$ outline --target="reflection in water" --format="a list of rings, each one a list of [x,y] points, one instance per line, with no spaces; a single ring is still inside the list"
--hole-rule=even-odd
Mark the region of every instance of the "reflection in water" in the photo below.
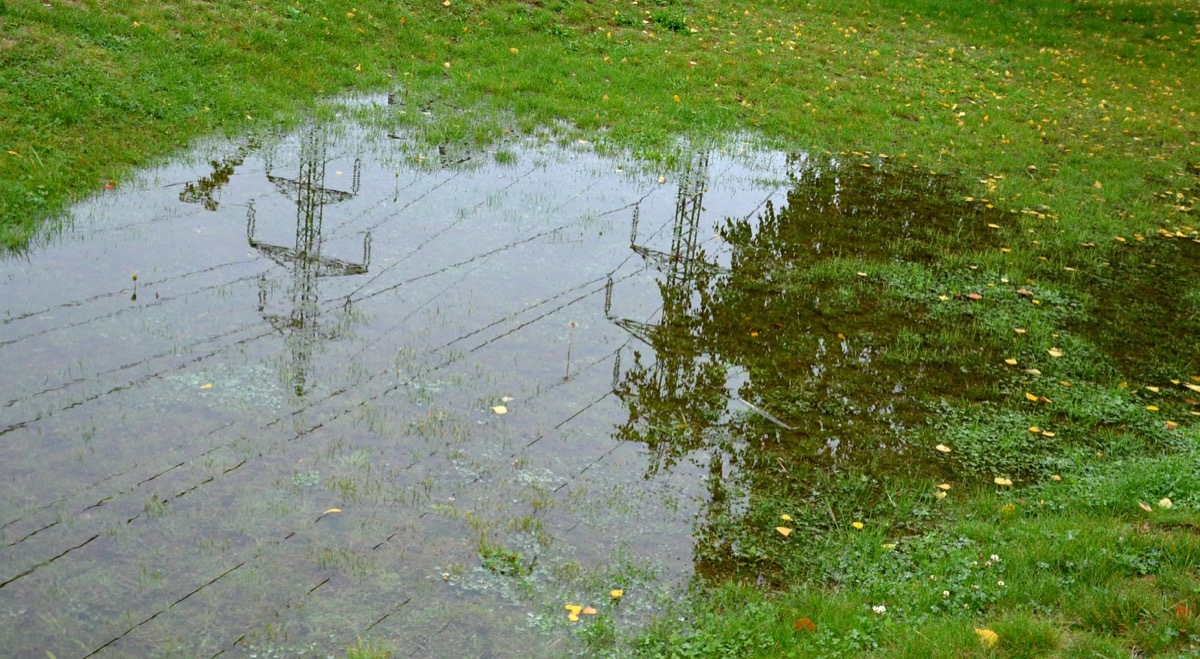
[[[368,230],[363,237],[361,262],[350,262],[322,254],[326,206],[350,200],[360,191],[361,158],[355,158],[351,191],[343,191],[326,184],[327,138],[322,128],[309,128],[301,144],[298,171],[294,179],[274,174],[268,159],[266,176],[279,194],[295,204],[295,242],[291,247],[272,244],[256,238],[256,211],[252,201],[247,204],[246,236],[248,244],[291,273],[287,311],[273,313],[266,310],[271,289],[268,272],[259,277],[258,310],[273,327],[285,336],[290,355],[287,371],[295,396],[304,396],[312,368],[312,352],[324,342],[334,340],[342,334],[350,319],[351,301],[349,296],[335,312],[339,316],[332,322],[322,321],[318,285],[319,278],[367,274],[370,258],[371,234]]]
[[[235,153],[225,158],[209,161],[213,171],[209,176],[185,183],[185,189],[179,193],[179,201],[186,203],[200,203],[207,211],[216,211],[219,206],[219,202],[214,196],[228,183],[235,172],[236,168],[242,165],[247,155],[257,150],[259,146],[258,141],[252,140],[238,148]]]

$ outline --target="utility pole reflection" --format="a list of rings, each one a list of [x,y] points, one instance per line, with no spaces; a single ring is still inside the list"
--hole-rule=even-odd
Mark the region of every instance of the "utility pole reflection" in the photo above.
[[[293,202],[296,208],[294,245],[288,246],[272,244],[256,238],[256,213],[253,203],[249,204],[246,231],[249,245],[290,272],[289,307],[285,313],[272,313],[266,310],[272,288],[266,274],[260,276],[258,310],[269,323],[284,336],[288,351],[287,378],[297,396],[303,396],[308,389],[313,367],[313,355],[320,343],[338,338],[348,325],[351,311],[349,299],[335,311],[336,317],[330,322],[322,320],[322,309],[319,303],[319,282],[321,278],[360,275],[369,271],[371,236],[369,231],[364,234],[361,262],[350,262],[324,255],[322,251],[325,207],[352,199],[360,190],[361,158],[354,160],[351,190],[347,191],[331,187],[326,183],[327,141],[324,132],[313,126],[302,138],[297,174],[294,178],[275,175],[268,158],[266,176],[279,194]]]

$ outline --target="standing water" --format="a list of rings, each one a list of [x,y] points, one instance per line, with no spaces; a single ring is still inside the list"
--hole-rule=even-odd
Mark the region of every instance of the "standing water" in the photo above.
[[[419,149],[363,128],[314,126],[277,138],[218,145],[193,161],[163,166],[75,208],[70,230],[41,250],[0,263],[0,471],[0,645],[12,656],[341,654],[357,638],[377,638],[406,656],[562,655],[588,625],[634,625],[675,597],[693,574],[693,529],[727,465],[701,441],[667,452],[652,438],[721,433],[737,418],[778,430],[795,424],[737,395],[746,373],[688,351],[656,356],[656,335],[701,306],[706,283],[730,267],[730,253],[715,227],[729,218],[753,220],[789,189],[781,180],[795,160],[777,153],[702,152],[668,173],[596,155],[585,146],[508,145],[499,153]],[[570,624],[564,603],[596,607],[597,615]],[[655,414],[672,394],[679,414]],[[704,381],[678,382],[681,371]],[[690,403],[677,392],[705,394]]]

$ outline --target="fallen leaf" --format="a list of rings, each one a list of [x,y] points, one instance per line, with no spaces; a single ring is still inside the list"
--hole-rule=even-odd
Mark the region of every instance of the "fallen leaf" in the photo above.
[[[943,444],[939,444],[934,447],[937,451],[944,453],[948,453],[953,452],[951,448]]]
[[[209,389],[213,388],[213,384],[211,383],[206,383],[208,384],[201,385],[199,388],[203,390],[204,389]]]
[[[1056,358],[1060,358],[1063,356],[1063,352],[1056,347],[1046,350],[1050,356]]]
[[[569,613],[568,618],[569,622],[578,622],[580,618],[579,618],[578,614],[574,613]]]
[[[793,521],[793,519],[790,515],[786,514],[782,514],[780,518],[785,521]]]
[[[850,525],[856,529],[861,530],[864,528],[864,524],[859,521],[855,521]]]
[[[1022,288],[1017,290],[1017,294],[1022,296],[1031,297],[1035,294],[1034,293],[1024,288]]]
[[[1028,392],[1025,393],[1025,398],[1030,401],[1034,402],[1038,401],[1038,396]]]
[[[869,275],[865,272],[859,271],[855,273],[858,274],[856,275],[862,277],[866,277]]]
[[[594,607],[588,606],[583,608],[581,612],[584,615],[596,615],[598,612]]]
[[[812,632],[816,630],[816,625],[808,618],[796,619],[794,625],[795,630],[799,631]]]
[[[1186,603],[1178,603],[1172,607],[1172,609],[1177,618],[1181,620],[1186,620],[1191,618],[1194,614],[1194,613]]]
[[[1018,361],[1016,359],[1012,358],[1008,358],[1003,361],[1008,365],[1013,366],[1017,365]]]
[[[1158,407],[1153,405],[1149,405],[1145,407],[1145,409],[1152,412],[1155,412],[1160,411]]]
[[[935,499],[939,500],[939,501],[943,499],[947,496],[946,492],[942,491],[939,490],[934,492]]]
[[[1062,480],[1061,476],[1057,474],[1054,474],[1050,476],[1051,480],[1058,482]]]
[[[507,410],[506,406],[502,405],[492,406],[491,409],[494,413],[498,415],[502,415],[507,414]]]
[[[1196,385],[1191,383],[1185,383],[1184,386],[1189,389],[1193,391],[1200,392],[1200,385]]]
[[[1010,479],[1002,477],[994,477],[994,483],[998,485],[1005,486],[1011,486],[1012,482]]]
[[[945,491],[952,489],[951,485],[947,483],[943,483],[936,486],[938,487],[938,488]]]
[[[775,530],[779,533],[785,537],[789,537],[792,532],[792,529],[787,527],[779,526]]]
[[[977,293],[971,293],[966,296],[968,299],[975,300],[979,300],[983,299],[983,296]]]
[[[619,589],[615,589],[610,591],[610,597],[614,599],[620,599],[623,595],[623,590]]]
[[[949,296],[943,295],[939,295],[938,298],[941,301],[946,301],[950,299]]]
[[[1154,393],[1159,393],[1160,389],[1159,387],[1153,386],[1146,386],[1145,389]]]
[[[1028,431],[1032,433],[1037,434],[1041,432],[1040,428],[1036,426],[1032,426],[1028,428]]]
[[[1139,501],[1138,506],[1143,510],[1147,512],[1153,512],[1153,508],[1149,505],[1143,502]]]
[[[1164,498],[1157,502],[1157,505],[1162,508],[1170,508],[1173,506],[1173,502],[1168,498]]]
[[[341,509],[337,508],[329,508],[321,514],[326,515],[336,513],[341,513],[342,511]]]
[[[1056,433],[1049,431],[1044,430],[1044,431],[1040,432],[1043,437],[1052,438],[1056,437]]]
[[[1007,503],[999,509],[1002,514],[1007,515],[1012,515],[1016,509],[1014,503]]]
[[[1066,387],[1071,387],[1073,386],[1071,382],[1067,381],[1059,381],[1059,385]]]
[[[1172,431],[1176,429],[1177,427],[1177,423],[1172,421],[1167,421],[1165,425],[1167,430]]]
[[[991,648],[995,646],[999,639],[998,635],[993,631],[987,629],[974,628],[974,630],[979,637],[981,642],[987,647]]]
[[[569,613],[574,614],[578,614],[582,611],[583,607],[581,605],[567,604],[563,606]]]
[[[1041,374],[1040,370],[1031,368],[1032,369],[1025,369],[1025,373],[1029,375],[1036,375],[1034,376],[1041,375]]]
[[[1019,335],[1023,335],[1027,333],[1027,330],[1020,328],[1013,328],[1014,332]]]

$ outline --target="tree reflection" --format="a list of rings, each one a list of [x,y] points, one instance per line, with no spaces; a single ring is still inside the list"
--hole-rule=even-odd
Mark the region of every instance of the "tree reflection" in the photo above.
[[[738,556],[728,524],[736,525],[757,497],[798,487],[797,471],[838,468],[852,459],[864,464],[897,450],[906,418],[905,376],[887,371],[875,360],[879,345],[907,320],[902,311],[885,309],[872,297],[843,295],[814,275],[836,258],[925,258],[956,219],[932,218],[920,178],[893,178],[835,167],[801,169],[798,158],[789,163],[790,186],[784,204],[768,204],[758,217],[725,219],[715,227],[729,251],[729,268],[722,268],[702,247],[698,239],[708,160],[697,156],[679,186],[669,251],[656,251],[638,242],[636,213],[632,249],[660,274],[657,280],[662,306],[654,322],[609,317],[648,347],[615,377],[614,391],[628,409],[627,421],[615,430],[617,438],[645,443],[651,454],[648,476],[688,458],[707,469],[708,502],[698,522],[696,568],[701,573],[726,572]]]

